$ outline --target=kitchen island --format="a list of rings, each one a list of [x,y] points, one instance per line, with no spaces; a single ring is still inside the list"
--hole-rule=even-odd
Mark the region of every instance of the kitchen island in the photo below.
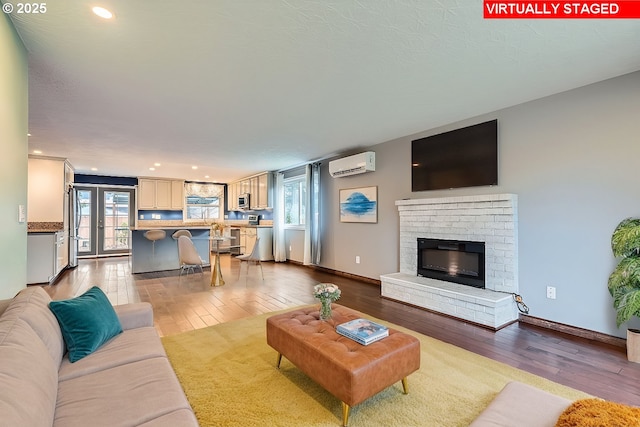
[[[178,230],[186,229],[190,231],[192,235],[192,240],[200,256],[203,260],[205,265],[209,265],[210,253],[209,239],[210,231],[210,227],[198,226],[188,227],[190,226],[145,226],[131,229],[132,238],[131,259],[133,273],[140,273],[160,271],[175,270],[180,268],[178,252],[178,245],[176,240],[172,238],[172,234]],[[151,229],[163,229],[166,233],[166,238],[152,242],[144,237],[144,233]]]

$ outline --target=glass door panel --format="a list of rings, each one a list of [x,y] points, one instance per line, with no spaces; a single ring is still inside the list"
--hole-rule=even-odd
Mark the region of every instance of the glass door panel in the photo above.
[[[78,251],[78,256],[95,255],[95,240],[92,231],[94,222],[95,210],[95,201],[94,192],[89,189],[76,188],[76,207],[77,211],[76,215],[77,227]]]
[[[107,254],[130,253],[130,231],[129,227],[133,218],[132,206],[133,190],[117,190],[113,189],[99,188],[99,199],[101,202],[101,207],[98,220],[98,236],[100,249],[98,255],[103,254]]]
[[[131,235],[129,227],[134,222],[134,189],[126,188],[91,186],[75,186],[76,193],[78,256],[85,257],[126,254],[130,253]]]

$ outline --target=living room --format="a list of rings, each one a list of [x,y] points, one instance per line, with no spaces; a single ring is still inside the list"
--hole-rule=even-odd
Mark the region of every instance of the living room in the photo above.
[[[376,153],[376,172],[342,178],[330,178],[327,169],[328,159],[322,161],[322,251],[321,267],[378,281],[381,275],[398,272],[400,255],[399,216],[395,202],[400,200],[500,194],[517,195],[517,220],[519,292],[530,309],[529,315],[550,322],[623,338],[627,327],[640,327],[638,318],[620,328],[616,327],[612,300],[607,290],[607,280],[616,263],[609,244],[614,227],[624,218],[640,216],[635,170],[640,147],[637,143],[640,127],[638,116],[640,93],[640,71],[625,71],[616,77],[594,83],[585,75],[576,77],[575,89],[556,93],[541,93],[518,105],[464,118],[453,115],[440,119],[445,125],[426,129],[420,128],[408,135],[392,135],[381,143],[359,147],[355,152],[370,150]],[[0,84],[0,96],[3,113],[0,117],[0,135],[4,149],[2,190],[6,203],[0,210],[5,227],[2,256],[3,278],[0,283],[0,297],[9,298],[25,286],[26,226],[17,222],[16,206],[26,204],[27,118],[27,55],[17,35],[9,28],[6,16],[0,27],[0,59],[7,76]],[[411,189],[411,140],[494,119],[498,119],[499,129],[499,180],[497,186],[413,193]],[[341,223],[338,217],[340,189],[377,186],[378,215],[376,224]],[[547,286],[557,288],[556,299],[547,298]],[[450,95],[465,100],[462,92]]]
[[[529,102],[461,120],[449,112],[449,124],[392,139],[379,144],[359,147],[358,151],[370,150],[376,152],[376,172],[356,176],[333,179],[328,176],[326,160],[322,165],[322,257],[320,266],[377,280],[383,275],[398,271],[399,249],[397,200],[468,195],[512,193],[518,197],[519,291],[530,309],[530,316],[623,338],[626,331],[615,326],[615,313],[605,283],[615,264],[609,241],[614,228],[622,219],[639,214],[634,197],[637,193],[633,177],[638,129],[636,114],[640,73],[636,72],[582,87],[580,81],[590,81],[587,73],[576,77],[576,89],[543,97],[532,94]],[[497,186],[411,193],[410,143],[414,139],[494,119],[498,119],[499,139],[499,179]],[[26,172],[26,140],[22,135],[27,126],[27,106],[19,88],[26,90],[26,58],[19,39],[4,23],[5,62],[15,67],[7,71],[5,95],[11,115],[3,118],[3,140],[12,142],[3,160],[6,177],[3,193],[15,195],[15,205],[24,204]],[[340,223],[338,214],[339,189],[377,185],[378,199],[378,220],[376,224],[358,224]],[[15,209],[7,209],[4,214],[8,237],[15,248],[4,261],[11,266],[25,265],[20,254],[25,245],[22,226],[14,223]],[[24,281],[24,268],[11,268],[1,289],[5,296],[14,294]],[[548,299],[545,292],[548,285],[557,288],[557,299]],[[465,98],[462,91],[450,96]]]

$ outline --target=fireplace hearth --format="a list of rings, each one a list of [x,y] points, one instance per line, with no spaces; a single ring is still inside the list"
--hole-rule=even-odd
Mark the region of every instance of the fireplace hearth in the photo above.
[[[511,294],[518,293],[518,239],[517,194],[491,194],[486,195],[460,196],[396,201],[399,213],[400,259],[399,272],[381,275],[381,293],[383,297],[431,310],[486,326],[493,329],[498,329],[518,319],[518,312]],[[417,256],[417,239],[439,239],[450,241],[435,247],[433,252],[427,252],[427,262],[421,262],[422,256]],[[484,245],[484,254],[480,255],[473,246],[481,241]],[[451,247],[451,241],[469,245],[462,248]],[[419,262],[427,266],[428,273],[418,271]],[[450,253],[450,249],[463,249],[464,255]],[[468,286],[452,279],[476,282]],[[457,257],[456,262],[450,262],[450,257]],[[431,255],[436,255],[436,259],[431,262]],[[441,275],[435,279],[432,275]]]
[[[478,242],[422,238],[417,238],[417,275],[434,279],[452,282],[483,289],[485,288],[485,242]]]

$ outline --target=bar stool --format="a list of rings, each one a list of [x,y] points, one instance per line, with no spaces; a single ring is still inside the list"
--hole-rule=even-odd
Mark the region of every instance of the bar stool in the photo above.
[[[152,242],[152,258],[156,257],[155,256],[155,243],[157,240],[161,240],[165,238],[166,238],[166,231],[161,229],[150,229],[144,233],[144,237]]]

